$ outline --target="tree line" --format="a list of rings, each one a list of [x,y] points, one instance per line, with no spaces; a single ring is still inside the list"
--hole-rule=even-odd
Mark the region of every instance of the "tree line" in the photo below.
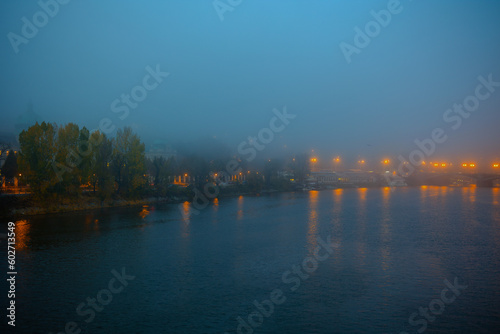
[[[114,138],[110,138],[98,130],[91,132],[85,127],[80,128],[77,124],[71,123],[61,126],[43,121],[34,125],[19,134],[20,151],[17,155],[9,154],[2,170],[3,175],[11,177],[18,173],[22,174],[23,183],[28,184],[33,197],[38,200],[53,200],[59,198],[78,198],[83,192],[97,197],[102,201],[119,198],[128,199],[150,196],[167,196],[179,194],[189,197],[194,187],[202,189],[206,182],[218,183],[213,177],[215,171],[223,170],[227,160],[222,158],[208,159],[195,154],[188,154],[179,159],[158,157],[146,159],[144,144],[129,126],[118,130]],[[290,182],[280,177],[278,172],[287,164],[277,158],[260,166],[260,172],[246,170],[251,168],[243,161],[239,160],[245,174],[245,182],[234,185],[226,192],[249,192],[258,193],[264,188],[272,188],[280,190],[291,190]],[[300,155],[290,161],[286,167],[294,173],[297,179],[303,179],[308,172],[307,155]],[[189,187],[181,189],[172,185],[173,175],[184,175],[189,174],[190,183]]]
[[[91,133],[86,127],[81,128],[73,122],[63,126],[45,122],[34,125],[20,133],[19,137],[20,151],[17,158],[19,171],[23,176],[23,180],[30,185],[31,192],[38,199],[56,197],[60,195],[72,197],[82,193],[82,185],[91,186],[92,190],[103,200],[117,194],[126,197],[136,197],[146,186],[145,147],[137,135],[132,132],[131,128],[118,129],[115,138],[109,138],[103,133],[97,130]]]

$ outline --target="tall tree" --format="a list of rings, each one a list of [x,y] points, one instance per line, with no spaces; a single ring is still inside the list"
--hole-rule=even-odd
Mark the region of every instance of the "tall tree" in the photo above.
[[[142,143],[137,135],[133,133],[131,127],[125,127],[123,130],[119,129],[116,136],[113,141],[113,168],[115,179],[118,185],[118,193],[129,196],[137,196],[146,185],[145,170],[145,145]]]
[[[91,165],[90,179],[95,193],[97,185],[97,194],[101,200],[101,201],[110,198],[114,191],[114,183],[113,176],[111,172],[112,155],[113,151],[112,142],[107,138],[105,134],[96,131],[91,134],[90,142],[92,146]]]
[[[81,177],[82,157],[79,151],[79,139],[80,131],[79,126],[73,123],[70,123],[59,128],[57,134],[57,146],[56,163],[65,169],[60,170],[58,174],[59,183],[57,184],[55,188],[58,193],[68,195],[75,195],[79,193],[81,182]]]
[[[56,139],[57,126],[42,121],[41,125],[37,123],[26,130],[23,130],[19,136],[20,147],[19,162],[19,169],[30,185],[31,190],[36,197],[40,198],[49,193],[57,182],[57,178],[53,166],[57,150]]]

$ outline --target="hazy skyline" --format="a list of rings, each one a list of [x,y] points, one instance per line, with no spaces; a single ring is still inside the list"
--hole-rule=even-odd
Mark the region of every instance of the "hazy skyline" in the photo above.
[[[324,158],[332,155],[376,157],[386,154],[408,154],[416,148],[414,141],[430,138],[433,129],[442,128],[449,138],[436,147],[435,157],[462,157],[499,156],[500,88],[479,103],[478,108],[455,129],[442,118],[448,109],[474,95],[481,78],[500,83],[500,4],[496,1],[399,1],[335,1],[244,1],[223,14],[223,21],[211,1],[70,1],[55,10],[51,0],[40,2],[51,5],[53,17],[39,27],[36,35],[16,47],[9,39],[9,32],[23,36],[23,16],[33,23],[33,16],[43,9],[37,1],[22,2],[7,0],[0,4],[0,26],[4,36],[0,51],[2,76],[0,80],[2,120],[0,132],[13,132],[16,118],[25,112],[30,101],[42,119],[60,124],[73,122],[94,130],[105,117],[118,127],[131,126],[148,145],[156,139],[191,142],[201,137],[215,137],[236,153],[239,144],[269,125],[274,109],[286,109],[297,117],[266,146],[266,153],[308,152],[312,149]],[[366,44],[347,60],[340,46],[343,42],[355,46],[356,26],[364,31],[366,24],[388,7],[398,8]],[[113,113],[113,108],[124,107],[123,94],[130,94],[136,86],[147,87],[145,100],[129,103],[128,112]],[[158,80],[144,78],[152,72],[169,72]]]

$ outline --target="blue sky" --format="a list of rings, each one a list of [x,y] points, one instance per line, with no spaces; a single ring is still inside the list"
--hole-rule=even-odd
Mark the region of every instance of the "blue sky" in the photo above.
[[[288,112],[298,115],[268,147],[268,153],[315,150],[325,158],[336,154],[373,157],[388,154],[407,154],[415,148],[414,140],[428,138],[435,127],[443,128],[449,137],[445,143],[437,146],[435,156],[452,157],[459,155],[472,157],[500,155],[500,88],[480,104],[479,108],[454,131],[443,120],[444,111],[474,93],[480,75],[500,81],[500,1],[400,1],[398,14],[392,14],[391,20],[348,64],[339,46],[341,42],[354,44],[355,26],[362,28],[375,18],[369,13],[387,9],[389,1],[243,0],[220,18],[211,1],[192,0],[144,1],[91,1],[73,0],[59,7],[59,12],[15,53],[7,34],[11,32],[22,36],[23,16],[31,20],[41,8],[37,1],[4,0],[0,4],[0,30],[4,36],[0,45],[1,86],[0,107],[2,115],[1,132],[13,131],[16,120],[32,101],[36,113],[46,120],[61,123],[75,122],[92,129],[98,127],[100,120],[107,117],[117,126],[132,126],[147,143],[158,139],[170,141],[181,140],[189,141],[201,136],[214,136],[236,151],[239,143],[268,125],[274,108],[287,107]],[[148,65],[153,68],[157,65],[170,75],[122,120],[111,109],[110,103],[142,83]]]

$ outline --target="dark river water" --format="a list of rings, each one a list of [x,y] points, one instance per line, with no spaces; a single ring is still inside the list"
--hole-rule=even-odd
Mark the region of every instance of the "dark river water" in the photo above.
[[[5,310],[1,327],[16,333],[348,333],[500,333],[500,188],[419,187],[388,189],[343,189],[221,199],[189,217],[190,205],[165,205],[52,215],[17,221],[16,328],[6,327]],[[6,280],[2,280],[2,291],[7,291]],[[7,244],[2,240],[3,253]]]

